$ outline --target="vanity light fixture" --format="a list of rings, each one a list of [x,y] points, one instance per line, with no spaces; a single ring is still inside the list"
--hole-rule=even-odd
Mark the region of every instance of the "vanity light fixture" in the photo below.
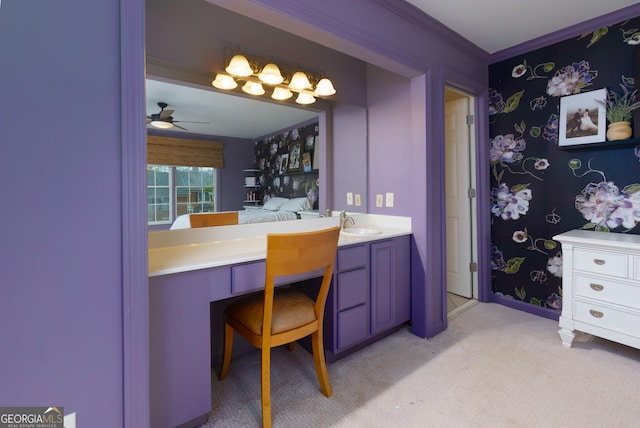
[[[212,83],[214,87],[224,90],[231,90],[237,88],[239,80],[245,82],[241,88],[243,92],[256,96],[266,95],[275,100],[288,100],[297,92],[296,103],[306,105],[314,103],[316,99],[330,96],[336,93],[332,83],[326,76],[302,70],[298,67],[291,67],[277,64],[270,59],[266,59],[242,53],[238,50],[231,56],[230,49],[226,48],[224,57],[226,66],[225,71],[229,74],[218,73]]]

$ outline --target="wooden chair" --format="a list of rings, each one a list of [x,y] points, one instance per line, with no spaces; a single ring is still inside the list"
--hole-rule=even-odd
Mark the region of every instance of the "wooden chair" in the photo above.
[[[293,343],[297,340],[312,334],[312,346],[314,363],[322,393],[329,398],[332,394],[332,389],[328,378],[324,354],[323,337],[323,324],[324,310],[335,261],[340,228],[334,227],[319,231],[285,234],[267,234],[266,278],[264,292],[246,297],[229,305],[225,311],[224,355],[219,378],[224,380],[229,370],[233,344],[234,330],[254,346],[261,349],[261,371],[262,423],[263,427],[271,427],[270,371],[270,349],[279,345],[289,344],[289,350],[293,350]],[[304,273],[324,268],[324,274],[318,295],[315,301],[293,287],[282,287],[274,291],[274,283],[275,277]]]
[[[189,215],[190,227],[193,228],[229,225],[238,225],[238,211],[231,211],[229,212],[210,213],[202,214],[193,214]]]

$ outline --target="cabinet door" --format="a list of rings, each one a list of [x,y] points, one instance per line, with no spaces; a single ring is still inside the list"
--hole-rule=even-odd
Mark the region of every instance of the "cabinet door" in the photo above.
[[[384,241],[371,244],[371,333],[375,334],[389,328],[393,327],[395,322],[395,295],[394,291],[395,287],[394,248],[393,241]]]

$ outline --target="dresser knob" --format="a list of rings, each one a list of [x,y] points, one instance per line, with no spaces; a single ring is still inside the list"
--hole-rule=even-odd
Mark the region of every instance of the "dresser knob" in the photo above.
[[[598,265],[603,265],[605,264],[605,260],[601,259],[594,259],[594,263]]]
[[[603,286],[603,285],[591,283],[590,286],[591,289],[595,291],[602,291],[604,287]]]
[[[589,311],[592,316],[596,318],[601,318],[603,317],[603,313],[599,311],[593,310],[591,310]]]

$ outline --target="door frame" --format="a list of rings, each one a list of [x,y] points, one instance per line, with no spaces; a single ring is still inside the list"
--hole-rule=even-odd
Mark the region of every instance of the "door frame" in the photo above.
[[[468,182],[469,188],[476,190],[476,196],[469,199],[468,207],[469,211],[468,219],[470,223],[471,239],[469,244],[471,249],[471,261],[477,264],[478,248],[477,225],[477,193],[476,178],[477,170],[475,162],[476,158],[476,140],[477,142],[476,130],[474,126],[469,126],[469,138],[467,142],[469,153],[469,162],[465,169],[468,176]],[[444,104],[446,109],[448,91],[457,93],[467,101],[467,115],[473,117],[475,123],[475,111],[474,106],[476,97],[463,90],[458,89],[449,84],[445,84],[445,100]],[[471,272],[471,299],[478,299],[478,270]],[[445,274],[445,292],[448,292],[448,285],[446,281],[447,276]],[[446,126],[444,126],[444,137],[446,145]],[[445,215],[445,227],[448,227],[446,220]],[[446,250],[444,253],[446,258]]]

